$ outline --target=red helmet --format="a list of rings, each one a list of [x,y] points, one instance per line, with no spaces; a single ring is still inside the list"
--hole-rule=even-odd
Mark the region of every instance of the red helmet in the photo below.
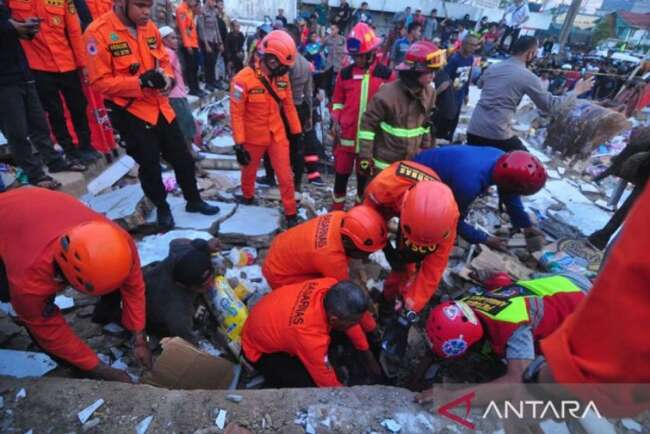
[[[57,243],[54,259],[59,266],[67,281],[77,290],[95,295],[101,295],[109,293],[117,289],[122,285],[129,275],[134,263],[134,257],[128,235],[109,222],[99,221],[92,221],[75,226],[70,229],[60,237]]]
[[[461,301],[448,301],[440,304],[433,308],[430,313],[425,326],[425,331],[433,352],[438,356],[445,358],[457,357],[463,355],[467,350],[470,347],[481,339],[483,335],[483,328],[476,315],[466,303]]]
[[[376,49],[381,45],[382,39],[376,36],[375,32],[366,23],[357,23],[350,32],[346,40],[346,44],[347,54],[354,55],[367,53]]]
[[[369,206],[365,205],[358,205],[347,212],[343,219],[340,232],[352,240],[357,249],[364,252],[372,253],[381,249],[387,244],[387,227],[383,218],[376,210]]]
[[[419,72],[430,72],[442,68],[446,62],[446,58],[445,51],[440,49],[436,44],[428,41],[418,41],[410,46],[405,56],[404,61],[395,67],[396,70],[401,71],[406,71],[411,70]]]
[[[544,185],[547,178],[547,174],[543,165],[539,159],[525,151],[518,150],[506,153],[498,159],[493,170],[492,178],[502,192],[523,195],[531,195],[539,191]]]
[[[441,182],[435,181],[421,181],[405,193],[401,208],[400,217],[401,233],[405,243],[410,249],[422,253],[429,253],[435,251],[439,243],[450,236],[457,224],[459,216],[459,211],[452,192],[448,186]]]
[[[259,50],[260,54],[271,54],[277,57],[278,61],[283,65],[290,67],[295,63],[297,52],[295,43],[292,37],[287,32],[280,30],[274,30],[263,38],[259,46]]]

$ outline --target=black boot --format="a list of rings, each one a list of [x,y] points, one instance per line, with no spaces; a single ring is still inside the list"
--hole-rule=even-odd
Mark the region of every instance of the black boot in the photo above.
[[[213,206],[202,200],[190,202],[186,203],[186,211],[192,213],[199,213],[205,215],[214,215],[219,214],[220,208],[216,206]]]
[[[159,206],[157,209],[157,222],[159,227],[164,230],[169,230],[174,228],[175,224],[171,211],[168,205],[163,206]]]

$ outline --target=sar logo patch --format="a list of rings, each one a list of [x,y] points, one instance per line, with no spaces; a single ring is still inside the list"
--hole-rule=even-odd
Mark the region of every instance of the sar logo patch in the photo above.
[[[398,166],[395,174],[399,177],[406,178],[417,182],[422,181],[439,181],[438,178],[427,173],[418,168],[414,167],[402,162]]]
[[[236,101],[240,101],[243,95],[244,91],[244,89],[239,85],[235,83],[232,88],[232,98]]]
[[[118,41],[119,40],[119,36],[114,32],[111,32],[109,36],[110,40],[114,42]]]
[[[86,47],[87,53],[92,56],[96,55],[97,54],[97,50],[96,41],[93,39],[95,38],[90,38],[87,42]]]

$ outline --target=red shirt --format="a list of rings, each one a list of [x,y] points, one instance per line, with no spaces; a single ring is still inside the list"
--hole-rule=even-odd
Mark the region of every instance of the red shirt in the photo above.
[[[81,223],[91,221],[110,221],[82,204],[72,196],[39,188],[21,188],[0,194],[0,257],[5,265],[9,282],[12,306],[38,343],[45,351],[66,361],[84,370],[90,370],[100,364],[96,354],[76,335],[53,302],[54,297],[66,286],[56,280],[53,255],[56,242],[61,235],[71,228]],[[122,325],[133,332],[143,331],[145,324],[145,289],[136,246],[131,242],[135,260],[131,273],[120,291],[123,299]]]

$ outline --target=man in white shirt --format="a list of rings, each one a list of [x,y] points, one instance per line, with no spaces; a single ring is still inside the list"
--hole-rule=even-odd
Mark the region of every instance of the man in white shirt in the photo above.
[[[505,51],[504,45],[506,39],[510,34],[511,38],[508,51],[509,53],[511,47],[513,47],[519,36],[520,31],[523,25],[529,18],[529,8],[525,0],[514,0],[514,4],[509,7],[504,14],[503,19],[505,19],[507,27],[501,39],[499,47],[500,50]]]

